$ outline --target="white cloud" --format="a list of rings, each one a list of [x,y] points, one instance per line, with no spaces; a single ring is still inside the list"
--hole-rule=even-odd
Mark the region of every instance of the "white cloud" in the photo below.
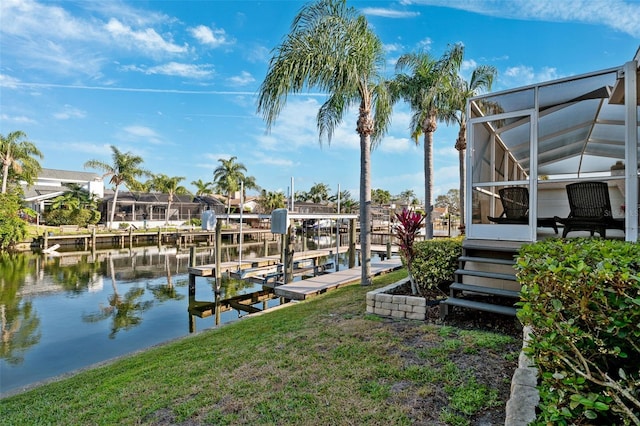
[[[189,64],[174,62],[169,62],[164,64],[150,67],[138,66],[126,66],[121,69],[142,72],[149,75],[160,75],[177,76],[186,78],[203,79],[212,77],[214,73],[211,65],[203,65]]]
[[[248,72],[244,71],[242,71],[240,75],[234,76],[229,78],[228,80],[232,85],[237,86],[245,86],[255,82],[256,81],[254,77]]]
[[[285,167],[290,168],[295,164],[292,160],[283,158],[276,158],[264,155],[257,158],[256,163],[280,167]]]
[[[517,87],[561,78],[562,76],[558,75],[556,68],[550,67],[544,67],[538,71],[535,71],[531,66],[516,66],[507,68],[502,74],[498,76],[502,86],[508,88]]]
[[[2,121],[18,123],[23,124],[31,124],[36,123],[36,121],[28,117],[24,116],[12,116],[2,113],[4,114],[0,114],[0,120]]]
[[[86,112],[74,107],[69,105],[65,105],[63,111],[58,112],[53,114],[53,117],[59,120],[67,120],[73,118],[83,118],[86,116]]]
[[[76,18],[69,14],[62,7],[45,5],[30,0],[3,0],[0,4],[0,15],[2,15],[2,24],[0,31],[4,34],[9,34],[19,36],[27,35],[33,38],[53,38],[58,40],[69,39],[83,40],[92,39],[99,35],[91,24]]]
[[[145,126],[137,125],[132,125],[123,128],[123,133],[120,134],[120,139],[131,142],[145,142],[153,144],[162,144],[163,140],[157,132],[150,128]]]
[[[388,136],[383,138],[379,147],[377,148],[382,152],[387,153],[391,153],[396,154],[405,153],[415,148],[415,143],[407,137],[403,138],[400,138],[392,136]]]
[[[361,11],[364,15],[384,17],[397,19],[398,18],[412,18],[420,15],[420,12],[415,12],[396,10],[384,8],[366,7],[368,8],[362,8]]]
[[[566,0],[562,1],[554,0],[452,0],[445,3],[440,0],[415,0],[409,3],[428,5],[446,6],[480,14],[506,18],[558,22],[576,22],[580,23],[604,25],[635,37],[640,37],[640,4],[636,1],[612,0]]]
[[[165,53],[174,54],[185,53],[189,47],[186,44],[182,46],[166,40],[152,28],[136,30],[124,24],[115,18],[111,18],[104,27],[113,38],[121,43],[126,47],[136,50],[143,54],[146,50],[150,53]]]
[[[18,87],[18,83],[20,83],[20,80],[16,78],[9,76],[5,74],[0,74],[0,87],[14,89]]]
[[[419,41],[417,45],[418,50],[423,51],[430,51],[433,43],[432,39],[428,37]]]
[[[252,63],[267,63],[270,59],[271,49],[261,45],[256,45],[251,48],[245,55],[246,60]]]
[[[233,44],[235,41],[228,38],[224,29],[211,28],[203,25],[200,25],[196,27],[188,28],[191,35],[202,44],[211,47],[216,48],[224,45]]]

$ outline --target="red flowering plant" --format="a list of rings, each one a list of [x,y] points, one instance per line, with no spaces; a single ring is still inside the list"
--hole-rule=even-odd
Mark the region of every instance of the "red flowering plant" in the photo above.
[[[396,216],[398,223],[395,228],[395,234],[399,241],[399,248],[406,263],[409,278],[411,285],[411,290],[413,295],[418,295],[418,289],[412,273],[412,265],[415,253],[414,250],[414,241],[424,223],[425,216],[418,212],[412,211],[405,208],[401,213],[397,213]]]

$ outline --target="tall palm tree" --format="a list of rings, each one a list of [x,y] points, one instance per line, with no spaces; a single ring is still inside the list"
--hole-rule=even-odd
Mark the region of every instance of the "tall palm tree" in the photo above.
[[[270,191],[262,190],[262,192],[258,202],[263,213],[270,213],[274,210],[280,208],[284,208],[286,205],[286,200],[284,192],[278,191],[274,192]]]
[[[165,223],[169,223],[171,206],[175,195],[182,195],[190,193],[185,187],[180,185],[180,182],[186,178],[182,177],[171,177],[164,174],[156,174],[158,175],[153,175],[149,182],[150,189],[168,195],[167,207],[165,217]]]
[[[467,119],[466,110],[466,105],[469,99],[485,91],[490,91],[494,80],[497,75],[497,70],[494,66],[480,65],[472,71],[471,77],[467,82],[459,73],[457,77],[453,82],[452,87],[453,93],[451,98],[452,102],[451,107],[455,110],[454,118],[459,127],[459,131],[455,146],[459,154],[459,165],[460,185],[459,189],[460,209],[460,228],[464,230],[465,220],[464,216],[465,214],[464,205],[466,186],[465,154],[467,145],[466,136]]]
[[[403,191],[398,195],[397,199],[408,205],[416,198],[415,192],[410,189],[408,189]]]
[[[329,194],[330,190],[329,186],[323,183],[316,183],[309,189],[308,195],[313,203],[319,204],[329,199]]]
[[[211,193],[213,186],[213,182],[205,182],[201,180],[203,179],[199,179],[191,182],[192,185],[196,187],[196,191],[195,195],[198,196],[205,195]]]
[[[136,178],[151,174],[147,171],[139,166],[143,163],[142,157],[133,154],[129,152],[123,153],[116,147],[111,144],[112,156],[112,165],[99,160],[90,160],[84,163],[84,167],[100,169],[104,172],[103,177],[110,177],[110,183],[114,185],[114,194],[110,216],[109,227],[113,225],[116,208],[117,199],[120,186],[124,183],[130,190],[134,190],[140,185]]]
[[[257,183],[255,177],[251,176],[245,176],[242,180],[243,185],[242,186],[243,193],[242,195],[245,200],[246,198],[246,191],[250,189],[255,190],[261,190],[260,186]]]
[[[400,56],[396,65],[396,71],[401,72],[405,69],[409,69],[411,74],[398,74],[392,86],[395,95],[405,100],[410,106],[413,112],[411,123],[412,137],[417,144],[420,136],[424,134],[425,213],[425,230],[427,239],[433,238],[432,212],[433,208],[432,192],[433,182],[433,135],[437,128],[437,120],[451,120],[454,113],[449,107],[452,91],[448,89],[456,76],[461,64],[463,55],[463,47],[459,43],[452,47],[439,59],[435,59],[426,53],[411,53]]]
[[[13,171],[30,184],[41,169],[41,167],[37,159],[42,159],[43,155],[38,149],[35,144],[27,140],[20,140],[27,137],[23,131],[14,131],[5,136],[0,133],[0,161],[2,165],[2,185],[1,194],[7,193],[7,186],[9,178],[9,170]]]
[[[220,165],[214,170],[213,177],[216,187],[227,195],[227,215],[230,215],[231,205],[231,199],[234,193],[240,189],[240,182],[245,180],[245,173],[247,170],[244,164],[236,161],[237,157],[233,156],[228,159],[219,159]]]
[[[330,144],[334,130],[352,106],[358,105],[359,109],[356,130],[360,136],[360,230],[362,261],[361,284],[366,285],[371,284],[371,236],[369,232],[371,221],[371,194],[370,159],[371,151],[380,140],[388,127],[391,115],[392,100],[380,71],[385,59],[382,43],[369,26],[367,20],[343,0],[320,0],[305,5],[294,19],[290,32],[281,44],[275,48],[268,72],[259,90],[258,111],[262,113],[269,129],[285,106],[288,94],[301,92],[313,86],[326,93],[328,98],[318,111],[317,120],[320,143],[325,135]]]

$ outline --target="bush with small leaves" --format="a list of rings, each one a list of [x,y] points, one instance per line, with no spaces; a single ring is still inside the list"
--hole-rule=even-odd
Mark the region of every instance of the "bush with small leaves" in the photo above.
[[[535,362],[540,371],[541,380],[539,386],[540,395],[539,414],[535,424],[565,425],[570,424],[640,424],[640,244],[593,238],[551,239],[525,246],[521,249],[516,267],[518,280],[522,285],[522,299],[518,316],[523,323],[532,326],[533,332],[527,351]]]
[[[412,266],[413,275],[415,280],[420,294],[425,294],[430,290],[434,290],[452,282],[454,278],[454,273],[458,266],[458,258],[462,253],[462,237],[448,238],[419,241],[414,244],[414,254]]]

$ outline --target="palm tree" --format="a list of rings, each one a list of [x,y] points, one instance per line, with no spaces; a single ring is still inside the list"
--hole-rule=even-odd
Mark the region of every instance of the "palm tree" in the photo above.
[[[433,238],[432,212],[433,208],[432,192],[433,180],[433,135],[437,128],[437,120],[452,120],[453,111],[448,107],[451,103],[450,97],[453,93],[448,89],[456,76],[461,64],[463,55],[463,47],[459,43],[450,48],[438,61],[425,53],[412,53],[403,55],[397,60],[396,69],[400,72],[407,68],[411,71],[412,75],[398,74],[392,86],[395,95],[405,100],[410,106],[413,112],[411,123],[412,137],[417,144],[420,136],[424,134],[425,211],[425,239]]]
[[[192,185],[196,187],[196,191],[195,195],[198,196],[209,194],[211,193],[213,186],[213,182],[205,182],[201,180],[203,179],[199,179],[191,182]]]
[[[260,186],[257,183],[255,177],[251,176],[244,176],[242,179],[243,186],[242,184],[243,193],[242,195],[245,200],[246,198],[246,191],[249,189],[257,190],[261,190]]]
[[[9,178],[9,170],[13,171],[30,184],[33,182],[33,178],[37,175],[41,168],[37,158],[42,159],[43,155],[33,143],[29,141],[20,139],[27,137],[25,133],[21,131],[14,131],[5,136],[0,133],[0,160],[2,164],[2,187],[1,194],[7,193],[7,186]]]
[[[388,190],[378,189],[374,189],[372,193],[372,201],[376,204],[380,205],[381,206],[387,204],[391,201],[391,195],[389,191]]]
[[[415,193],[412,189],[408,189],[403,191],[398,195],[397,199],[403,202],[404,204],[409,205],[416,197]]]
[[[149,182],[149,186],[151,190],[154,190],[164,194],[168,194],[168,198],[165,219],[165,223],[168,224],[170,217],[171,205],[176,194],[180,195],[189,194],[188,190],[183,186],[179,185],[180,182],[186,178],[182,177],[170,177],[164,174],[156,174],[158,175],[153,175]]]
[[[301,92],[314,86],[329,96],[318,112],[317,121],[320,143],[326,134],[329,144],[335,129],[352,106],[359,105],[359,111],[356,129],[360,137],[360,221],[362,264],[361,285],[371,284],[371,236],[369,232],[371,221],[371,192],[370,159],[371,151],[380,140],[388,127],[391,115],[392,100],[380,71],[385,59],[382,43],[371,30],[365,17],[361,15],[353,7],[347,7],[345,0],[319,0],[304,6],[293,21],[291,31],[276,49],[270,63],[268,72],[259,90],[258,109],[262,114],[269,130],[286,104],[288,94]]]
[[[329,199],[329,194],[330,190],[329,186],[323,183],[315,183],[310,189],[308,193],[309,197],[313,203],[319,204]]]
[[[459,189],[460,209],[460,228],[464,229],[465,222],[464,213],[465,215],[464,204],[466,183],[465,154],[467,142],[466,139],[466,128],[467,124],[466,105],[469,99],[479,94],[484,91],[490,91],[494,80],[497,74],[496,68],[492,66],[480,65],[473,72],[469,81],[465,80],[459,73],[452,86],[453,93],[452,98],[452,107],[456,113],[454,114],[455,120],[459,126],[459,131],[455,146],[459,153],[459,165],[460,185]]]
[[[213,177],[216,187],[227,195],[227,215],[230,215],[231,205],[231,199],[234,193],[240,189],[240,182],[245,180],[245,173],[247,170],[243,163],[236,162],[237,156],[233,156],[228,159],[219,159],[220,164],[214,171]]]
[[[280,191],[275,192],[263,190],[258,201],[260,206],[263,213],[269,213],[276,209],[280,208],[284,208],[286,205],[286,201],[285,194]]]
[[[117,199],[120,186],[124,184],[131,190],[135,189],[140,185],[137,180],[138,176],[149,175],[149,172],[139,166],[144,162],[142,158],[129,152],[123,153],[116,147],[111,145],[113,164],[109,164],[99,160],[90,160],[84,163],[84,167],[100,169],[104,172],[103,177],[110,177],[110,183],[114,185],[114,194],[110,216],[109,227],[113,225],[116,208]]]

